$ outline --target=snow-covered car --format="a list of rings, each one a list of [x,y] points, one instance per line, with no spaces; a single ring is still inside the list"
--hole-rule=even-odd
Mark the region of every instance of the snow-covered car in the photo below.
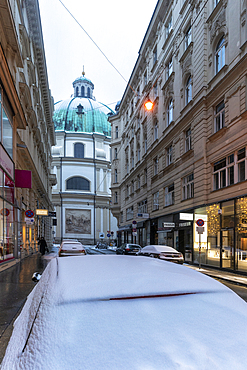
[[[116,249],[116,254],[123,254],[127,255],[128,254],[137,255],[141,249],[141,246],[137,244],[129,243],[125,243]]]
[[[183,264],[184,260],[183,254],[175,249],[169,246],[161,245],[150,245],[143,247],[138,254],[139,255],[162,259],[163,260],[170,261],[178,263]]]
[[[56,258],[52,259],[28,298],[15,324],[0,370],[58,369],[119,370],[161,369],[246,370],[247,316],[247,304],[238,296],[219,282],[186,266],[144,257],[133,258],[113,254],[78,257]]]
[[[58,255],[60,256],[58,257],[69,256],[73,256],[84,255],[86,254],[86,250],[84,246],[79,242],[73,241],[63,241],[59,249]]]

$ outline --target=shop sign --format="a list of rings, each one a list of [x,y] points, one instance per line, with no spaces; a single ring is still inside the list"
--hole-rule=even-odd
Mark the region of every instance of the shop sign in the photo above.
[[[36,209],[36,215],[44,216],[48,216],[48,210],[46,209]]]
[[[147,218],[148,220],[149,217],[149,213],[137,213],[137,218]]]
[[[175,223],[171,222],[163,222],[163,228],[171,228],[175,227]]]
[[[179,219],[182,220],[189,221],[193,221],[193,214],[191,213],[179,213]]]
[[[187,227],[191,226],[191,222],[182,222],[184,223],[179,223],[179,227]]]

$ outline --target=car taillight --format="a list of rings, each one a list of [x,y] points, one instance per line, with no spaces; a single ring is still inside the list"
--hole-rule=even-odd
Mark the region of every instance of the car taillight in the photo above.
[[[126,251],[129,251],[131,249],[128,247],[126,247]]]

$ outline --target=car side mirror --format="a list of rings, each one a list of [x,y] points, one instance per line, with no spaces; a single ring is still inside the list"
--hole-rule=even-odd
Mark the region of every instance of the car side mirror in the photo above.
[[[37,272],[35,272],[32,277],[32,281],[37,282],[40,280],[41,276],[41,274]]]

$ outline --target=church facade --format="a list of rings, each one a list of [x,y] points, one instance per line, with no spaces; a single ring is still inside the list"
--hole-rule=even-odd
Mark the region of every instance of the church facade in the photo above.
[[[53,173],[57,176],[57,184],[53,189],[53,203],[56,213],[53,229],[54,241],[60,243],[64,238],[77,239],[84,244],[93,245],[99,241],[110,242],[116,238],[117,222],[111,213],[111,193],[110,189],[111,173],[111,156],[110,152],[111,132],[111,126],[108,120],[108,116],[114,113],[111,109],[101,103],[97,102],[93,95],[94,85],[84,74],[73,82],[74,94],[71,98],[56,103],[53,118],[57,145],[53,147],[52,158]]]

